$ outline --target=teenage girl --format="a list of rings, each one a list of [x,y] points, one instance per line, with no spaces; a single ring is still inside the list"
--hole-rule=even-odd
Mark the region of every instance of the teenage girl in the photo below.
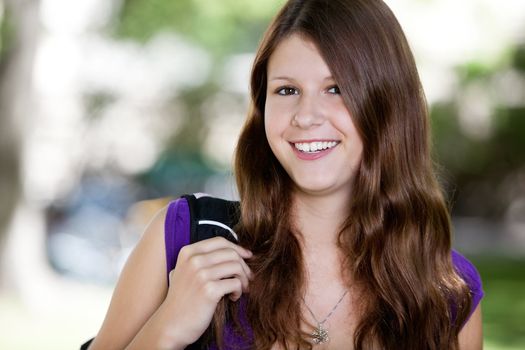
[[[106,318],[90,349],[183,349],[201,338],[209,349],[440,349],[481,350],[482,344],[480,297],[482,293],[478,272],[466,259],[452,250],[450,217],[442,190],[435,178],[429,147],[429,123],[426,103],[412,54],[402,29],[389,8],[380,0],[289,0],[268,28],[257,52],[251,76],[251,107],[236,148],[234,169],[240,197],[240,223],[234,228],[239,238],[239,245],[218,237],[182,247],[173,270],[166,269],[165,217],[185,203],[181,200],[158,213],[129,258],[116,287]]]

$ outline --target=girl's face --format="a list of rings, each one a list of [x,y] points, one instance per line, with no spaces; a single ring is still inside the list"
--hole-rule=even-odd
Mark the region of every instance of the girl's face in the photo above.
[[[357,167],[360,161],[363,147],[352,120],[329,69],[313,43],[294,33],[279,43],[270,58],[267,69],[268,76],[265,109],[265,130],[270,147],[277,158],[294,182],[298,191],[313,195],[323,195],[337,193],[350,195],[352,181]]]

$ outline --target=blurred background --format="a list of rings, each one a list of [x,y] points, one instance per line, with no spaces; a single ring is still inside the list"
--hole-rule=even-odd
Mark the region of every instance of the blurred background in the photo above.
[[[231,172],[232,151],[246,112],[249,73],[254,51],[264,30],[284,0],[0,0],[0,349],[74,349],[98,332],[120,269],[151,216],[173,197],[199,191],[234,199],[236,194]],[[433,143],[438,172],[453,209],[455,247],[474,261],[482,275],[486,296],[483,301],[485,349],[525,349],[525,0],[389,0],[412,45],[430,106],[433,128]]]

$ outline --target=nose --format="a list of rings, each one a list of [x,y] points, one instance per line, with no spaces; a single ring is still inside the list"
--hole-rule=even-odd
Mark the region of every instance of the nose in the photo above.
[[[298,103],[297,107],[296,112],[292,120],[293,125],[303,129],[307,129],[313,126],[322,124],[324,120],[324,113],[318,100],[316,100],[315,96],[302,95]]]

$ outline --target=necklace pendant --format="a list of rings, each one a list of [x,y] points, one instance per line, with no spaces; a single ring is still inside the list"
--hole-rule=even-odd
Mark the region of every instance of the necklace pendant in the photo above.
[[[312,334],[313,341],[315,344],[326,343],[329,341],[329,338],[327,330],[323,328],[322,324],[318,324],[317,329],[316,327],[314,331]]]

